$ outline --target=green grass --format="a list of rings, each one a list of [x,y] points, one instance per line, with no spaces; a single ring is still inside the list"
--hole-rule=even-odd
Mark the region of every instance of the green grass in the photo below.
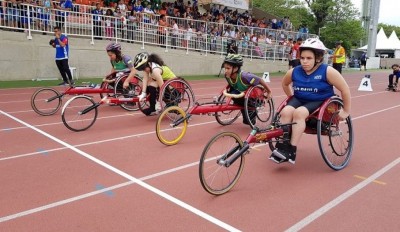
[[[13,88],[17,88],[38,87],[43,87],[54,86],[58,85],[61,81],[62,80],[44,80],[40,81],[24,80],[20,80],[16,81],[0,81],[0,89]],[[207,80],[218,79],[217,75],[198,75],[194,76],[184,76],[185,80]],[[90,78],[80,79],[75,82],[79,85],[86,82],[87,83],[101,83],[102,79],[102,78],[98,77],[100,78]],[[283,73],[270,73],[271,77],[276,76],[282,76],[285,74]],[[223,78],[223,74],[221,74],[219,78]],[[261,74],[257,74],[255,75],[262,76],[262,74]]]

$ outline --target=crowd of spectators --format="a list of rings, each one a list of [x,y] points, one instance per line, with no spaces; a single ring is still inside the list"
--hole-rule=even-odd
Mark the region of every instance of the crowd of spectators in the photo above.
[[[283,17],[283,19],[269,19],[265,17],[260,19],[255,18],[247,11],[240,12],[236,9],[231,9],[226,6],[211,4],[210,9],[198,8],[197,0],[188,1],[180,0],[173,2],[161,2],[161,0],[105,0],[101,2],[90,2],[90,6],[78,4],[84,0],[61,0],[56,1],[44,0],[24,0],[20,1],[14,0],[7,1],[3,0],[1,5],[2,21],[12,27],[26,23],[26,13],[30,13],[32,17],[39,18],[35,22],[38,28],[47,31],[50,11],[55,12],[56,26],[63,27],[64,19],[68,13],[66,11],[85,13],[91,14],[93,25],[93,32],[95,39],[107,38],[112,39],[117,28],[121,37],[131,43],[135,38],[135,30],[140,26],[140,22],[157,27],[157,42],[161,45],[165,44],[165,35],[168,30],[170,34],[172,47],[180,46],[184,47],[191,46],[190,42],[194,39],[199,42],[194,43],[195,48],[200,48],[205,35],[208,36],[210,49],[212,51],[216,49],[216,40],[222,37],[226,38],[228,44],[234,44],[242,54],[257,53],[262,57],[266,53],[261,48],[277,44],[282,45],[287,45],[289,40],[300,37],[304,39],[308,37],[308,28],[302,25],[296,33],[289,17]],[[22,9],[25,4],[40,6],[40,12],[28,12]],[[25,17],[13,17],[22,13]],[[6,18],[3,12],[8,12]],[[180,37],[182,42],[178,44]]]

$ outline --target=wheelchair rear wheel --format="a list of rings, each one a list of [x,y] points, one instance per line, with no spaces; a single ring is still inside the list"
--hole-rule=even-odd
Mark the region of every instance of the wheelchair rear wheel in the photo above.
[[[167,108],[171,106],[178,106],[187,112],[194,103],[195,97],[191,87],[184,79],[180,78],[175,78],[165,82],[160,91],[159,101],[162,109]]]
[[[317,133],[319,148],[322,156],[325,162],[328,166],[334,170],[340,170],[346,167],[350,160],[352,154],[354,139],[353,128],[351,118],[350,116],[343,121],[340,121],[338,114],[339,110],[343,107],[343,102],[339,99],[332,99],[327,105],[324,111],[322,118],[318,120],[317,125]]]
[[[215,113],[215,117],[217,122],[221,125],[229,125],[236,121],[239,116],[241,115],[241,111],[239,110],[230,110],[226,111],[219,111]],[[222,94],[218,97],[218,101],[217,105],[223,105],[232,103],[233,105],[233,101]]]
[[[274,103],[272,98],[267,101],[264,96],[264,89],[259,86],[253,86],[246,92],[244,105],[245,109],[245,115],[243,115],[249,123],[251,128],[257,127],[260,129],[264,129],[268,127],[274,115]]]

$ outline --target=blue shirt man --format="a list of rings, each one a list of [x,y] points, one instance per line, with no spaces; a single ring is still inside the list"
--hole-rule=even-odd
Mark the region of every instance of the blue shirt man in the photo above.
[[[74,84],[72,79],[72,75],[69,66],[68,62],[69,56],[69,44],[67,36],[61,33],[61,31],[60,27],[56,26],[55,28],[54,26],[55,39],[51,41],[51,45],[56,49],[55,61],[61,75],[63,79],[63,82],[59,84],[61,85],[70,84],[70,85]]]

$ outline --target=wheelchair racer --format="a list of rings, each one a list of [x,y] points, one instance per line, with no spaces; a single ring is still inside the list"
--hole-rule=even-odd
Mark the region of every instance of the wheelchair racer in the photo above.
[[[149,99],[150,107],[143,110],[143,113],[148,116],[157,114],[160,109],[155,109],[160,107],[158,101],[157,103],[157,98],[161,87],[165,81],[177,77],[172,71],[157,54],[149,54],[145,52],[136,55],[134,61],[134,68],[139,71],[144,71],[143,79],[143,83],[142,92],[139,96],[139,102],[145,99],[148,93],[150,94]],[[130,78],[127,78],[124,83],[124,88],[127,88]]]
[[[129,72],[129,74],[128,79],[132,79],[135,75],[136,74],[136,70],[134,69],[133,62],[130,56],[126,55],[121,52],[121,45],[117,43],[113,42],[107,45],[106,50],[106,51],[110,59],[111,67],[112,65],[111,71],[109,75],[103,79],[103,82],[107,82],[111,85],[113,86],[115,81],[115,75],[114,78],[107,78],[111,75],[117,72]],[[122,89],[122,85],[118,87]]]
[[[295,164],[297,145],[306,127],[305,119],[314,111],[327,99],[335,95],[333,86],[340,91],[344,106],[339,112],[339,117],[342,120],[348,117],[351,109],[351,96],[349,87],[341,74],[333,68],[323,63],[323,58],[326,48],[320,40],[315,38],[309,38],[300,47],[300,61],[301,65],[287,71],[282,81],[282,88],[287,96],[293,96],[282,110],[280,114],[280,120],[281,124],[294,123],[291,127],[291,131],[290,141],[276,144],[276,148],[271,154],[270,159],[276,163],[289,162]],[[289,133],[290,128],[287,127],[283,130]]]
[[[227,81],[229,86],[228,93],[233,94],[239,94],[246,91],[249,87],[254,86],[261,85],[264,89],[267,94],[265,97],[269,100],[272,96],[271,90],[263,79],[251,73],[242,71],[241,68],[243,64],[243,59],[241,55],[232,53],[227,55],[224,60],[223,65],[225,72],[225,78]],[[239,105],[244,106],[244,97],[239,98],[232,98],[235,104]],[[254,126],[257,114],[255,112],[249,112],[250,118]],[[245,111],[246,110],[242,109],[243,123],[249,125],[250,123],[245,116]]]

